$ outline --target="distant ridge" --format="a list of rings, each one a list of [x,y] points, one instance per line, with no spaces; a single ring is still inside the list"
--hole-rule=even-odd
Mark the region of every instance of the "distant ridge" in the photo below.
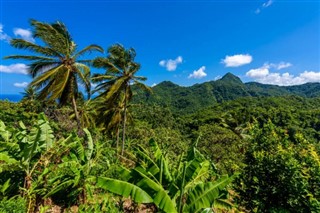
[[[148,94],[137,90],[138,95],[134,99],[135,102],[140,103],[154,105],[154,104],[171,108],[172,111],[178,113],[187,113],[194,112],[202,108],[208,107],[216,103],[235,99],[243,97],[259,97],[282,96],[295,95],[303,97],[320,97],[320,83],[308,83],[300,85],[290,86],[284,86],[270,85],[253,82],[243,83],[240,78],[230,73],[226,73],[221,79],[198,84],[188,87],[183,87],[168,81],[164,81],[153,87],[153,94]]]

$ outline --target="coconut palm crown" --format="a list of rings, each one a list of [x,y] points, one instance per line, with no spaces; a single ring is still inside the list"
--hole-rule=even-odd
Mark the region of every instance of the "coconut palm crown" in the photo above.
[[[72,104],[76,115],[77,115],[76,99],[79,91],[78,84],[83,85],[88,93],[89,95],[91,86],[90,81],[90,69],[87,65],[92,61],[90,60],[78,59],[86,53],[93,51],[103,52],[103,49],[97,45],[90,45],[79,51],[77,51],[77,47],[66,27],[63,23],[59,22],[52,23],[52,24],[40,22],[35,20],[31,20],[31,26],[34,28],[32,37],[41,39],[43,45],[39,45],[23,39],[12,39],[10,43],[14,47],[20,49],[26,49],[36,54],[32,55],[11,55],[4,58],[9,59],[21,59],[31,61],[28,65],[28,72],[33,77],[33,81],[28,85],[35,88],[38,92],[37,100],[59,100],[60,105]],[[77,120],[78,122],[78,116],[76,116]]]

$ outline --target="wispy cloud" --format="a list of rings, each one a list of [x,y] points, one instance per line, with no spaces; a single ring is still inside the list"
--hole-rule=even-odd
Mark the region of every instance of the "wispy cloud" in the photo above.
[[[14,87],[25,88],[27,87],[29,83],[27,82],[20,82],[22,83],[17,82],[12,85],[16,86]]]
[[[292,65],[292,64],[288,62],[281,62],[277,64],[272,63],[268,65],[270,65],[270,67],[273,67],[277,69],[278,70],[279,70],[293,66]]]
[[[256,15],[257,14],[261,13],[262,10],[269,7],[273,4],[274,1],[272,0],[268,0],[264,2],[260,7],[255,10]]]
[[[251,55],[247,54],[237,54],[239,55],[228,56],[228,55],[224,58],[226,59],[222,59],[221,63],[225,64],[226,67],[238,67],[246,64],[250,64],[251,63],[253,59]]]
[[[0,65],[0,72],[7,73],[23,74],[27,75],[29,73],[27,72],[28,66],[22,63],[15,63],[17,64],[12,64],[7,66],[5,65]]]
[[[320,82],[320,72],[312,71],[305,71],[301,73],[300,73],[296,76],[289,73],[290,72],[280,73],[275,71],[273,72],[269,70],[273,68],[277,70],[283,69],[281,67],[281,63],[276,65],[272,64],[265,64],[261,67],[254,69],[249,70],[245,75],[249,77],[260,83],[278,85],[283,86],[296,85],[303,84],[309,82]],[[282,65],[289,65],[289,63]]]
[[[32,42],[35,42],[34,38],[32,36],[32,32],[30,30],[26,29],[18,28],[14,28],[14,30],[13,31],[15,36],[18,36],[25,40]]]
[[[258,8],[255,10],[255,14],[259,14],[261,12],[260,8]]]
[[[265,2],[262,4],[262,7],[266,8],[272,5],[273,4],[273,0],[269,0]]]
[[[14,27],[13,32],[16,37],[21,37],[23,39],[34,43],[35,41],[33,37],[32,36],[32,32],[30,30],[21,28],[15,28]],[[4,32],[4,25],[0,23],[0,40],[3,40],[7,42],[10,42],[11,38],[8,34]]]
[[[223,77],[220,75],[216,76],[214,79],[215,81],[221,79]]]
[[[179,56],[175,59],[161,60],[159,63],[160,66],[164,67],[169,71],[174,71],[178,68],[176,67],[183,62],[183,58],[180,56]]]
[[[153,87],[157,85],[158,84],[154,83],[150,86]]]
[[[191,78],[200,79],[207,76],[207,74],[205,72],[206,67],[204,66],[200,67],[198,70],[194,70],[193,73],[188,76],[188,78]]]
[[[5,40],[3,41],[9,42],[11,38],[9,38],[11,37],[7,35],[3,30],[4,26],[0,23],[0,40]]]

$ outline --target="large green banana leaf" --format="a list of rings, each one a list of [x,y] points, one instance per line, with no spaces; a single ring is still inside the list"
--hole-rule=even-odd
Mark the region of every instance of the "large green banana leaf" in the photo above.
[[[165,212],[175,213],[177,211],[175,202],[171,199],[167,192],[160,183],[155,180],[155,178],[151,179],[148,175],[143,169],[142,167],[137,167],[131,171],[133,179],[132,180],[136,183],[134,184],[138,186],[147,192],[153,198],[153,202],[162,210]]]
[[[198,212],[202,210],[203,209],[213,207],[215,203],[215,201],[219,199],[221,194],[221,193],[218,192],[223,189],[229,184],[230,184],[233,179],[233,177],[224,176],[214,182],[202,183],[199,184],[195,186],[193,190],[190,191],[188,197],[187,201],[187,205],[184,210],[186,212]],[[218,204],[222,205],[222,202],[217,201],[217,205]],[[228,207],[227,204],[226,207]]]
[[[102,188],[111,192],[119,195],[125,197],[129,197],[133,200],[138,203],[152,203],[153,201],[149,194],[139,187],[133,184],[129,183],[128,182],[114,179],[102,177],[98,177],[97,185]]]

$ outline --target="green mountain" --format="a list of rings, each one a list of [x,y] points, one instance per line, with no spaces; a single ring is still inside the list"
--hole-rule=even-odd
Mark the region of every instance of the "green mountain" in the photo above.
[[[253,82],[243,83],[240,78],[230,73],[228,73],[220,79],[215,81],[212,81],[194,85],[189,87],[183,87],[169,81],[165,81],[153,87],[153,93],[149,94],[142,92],[138,92],[138,94],[134,100],[137,103],[142,103],[150,105],[159,105],[165,107],[169,107],[174,113],[189,113],[194,112],[200,109],[208,107],[218,102],[219,103],[224,101],[233,100],[242,97],[259,97],[282,96],[295,95],[303,97],[320,97],[320,83],[307,83],[302,85],[290,86],[284,86],[270,85]]]

